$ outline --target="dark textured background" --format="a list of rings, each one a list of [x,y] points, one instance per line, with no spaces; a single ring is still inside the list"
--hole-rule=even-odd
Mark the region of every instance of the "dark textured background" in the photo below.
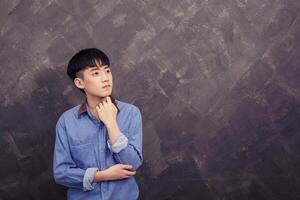
[[[143,200],[178,200],[200,199],[211,200],[300,200],[300,78],[300,0],[221,0],[153,1],[149,0],[105,1],[53,0],[49,1],[27,0],[0,0],[0,103],[1,122],[0,149],[0,200],[29,199],[65,199],[65,189],[55,184],[52,177],[52,159],[55,131],[54,127],[59,115],[67,109],[80,103],[83,97],[74,87],[66,74],[66,62],[79,48],[96,47],[105,51],[111,57],[114,80],[114,92],[118,99],[138,105],[143,114],[144,144],[143,150],[145,161],[137,176]]]

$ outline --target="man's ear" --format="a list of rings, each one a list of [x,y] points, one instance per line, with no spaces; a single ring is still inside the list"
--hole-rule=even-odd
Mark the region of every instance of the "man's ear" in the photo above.
[[[74,80],[74,83],[76,87],[80,89],[84,89],[84,81],[80,78],[76,77]]]

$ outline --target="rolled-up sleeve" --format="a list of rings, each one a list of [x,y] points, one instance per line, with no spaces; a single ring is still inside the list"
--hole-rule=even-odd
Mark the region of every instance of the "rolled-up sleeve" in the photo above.
[[[133,166],[133,170],[137,170],[142,164],[143,163],[142,146],[143,135],[142,124],[142,118],[141,113],[138,107],[134,106],[131,113],[131,122],[128,131],[127,136],[129,137],[124,136],[126,135],[122,133],[121,132],[118,138],[119,142],[116,141],[115,149],[111,148],[113,152],[113,156],[118,163],[127,164],[129,164]]]
[[[83,190],[85,191],[89,191],[94,189],[94,187],[96,184],[97,183],[93,182],[94,177],[98,169],[99,168],[87,168],[83,179]]]
[[[107,144],[109,149],[113,151],[115,153],[119,153],[122,149],[126,148],[126,147],[128,143],[128,138],[121,132],[120,132],[114,144],[111,145],[109,142],[109,140],[107,140]]]
[[[93,189],[94,183],[92,183],[93,177],[97,168],[82,169],[76,166],[71,156],[67,135],[65,127],[63,118],[60,118],[56,125],[56,132],[54,152],[53,161],[53,173],[55,182],[61,185],[71,188],[82,189],[80,190],[87,191]]]

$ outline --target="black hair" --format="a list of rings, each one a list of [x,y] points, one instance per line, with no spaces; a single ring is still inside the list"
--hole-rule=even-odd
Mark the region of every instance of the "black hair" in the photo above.
[[[103,65],[108,65],[110,68],[110,62],[108,56],[102,51],[96,48],[87,48],[81,50],[74,55],[70,60],[67,67],[67,73],[69,77],[70,77],[73,82],[76,77],[84,78],[83,77],[83,73],[80,73],[87,68],[96,66],[96,60],[101,61],[99,62]],[[85,93],[83,89],[79,90],[85,94]]]

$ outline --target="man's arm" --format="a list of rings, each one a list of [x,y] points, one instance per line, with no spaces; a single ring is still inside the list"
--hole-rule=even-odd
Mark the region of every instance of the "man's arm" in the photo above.
[[[109,126],[108,124],[107,128],[109,133],[109,136],[111,134],[115,135],[117,131],[119,134],[117,138],[116,138],[114,142],[107,141],[107,144],[109,148],[113,152],[113,156],[119,164],[120,163],[125,164],[129,164],[133,166],[133,170],[136,171],[141,165],[143,161],[142,148],[142,118],[141,113],[138,107],[134,106],[132,111],[131,118],[131,123],[129,129],[128,138],[121,132],[119,130],[117,123],[113,123]]]
[[[53,162],[53,173],[55,182],[66,187],[80,189],[84,191],[88,191],[93,190],[97,182],[127,178],[136,174],[131,171],[132,167],[133,166],[120,164],[114,165],[107,169],[101,171],[96,167],[90,167],[85,170],[77,167],[71,156],[70,150],[63,118],[61,118],[56,125],[56,133],[54,153]]]
[[[95,174],[93,180],[93,182],[106,181],[123,179],[128,178],[131,176],[135,175],[137,173],[134,171],[130,171],[132,170],[132,166],[130,165],[119,164],[115,164],[107,169],[100,171],[99,169]]]
[[[53,163],[53,173],[55,182],[64,186],[72,188],[80,189],[84,191],[90,190],[94,189],[94,185],[97,183],[92,183],[93,178],[99,168],[94,167],[92,168],[88,168],[85,170],[77,167],[71,156],[70,150],[69,146],[66,132],[63,120],[63,118],[59,119],[56,125],[56,132],[54,152]]]

